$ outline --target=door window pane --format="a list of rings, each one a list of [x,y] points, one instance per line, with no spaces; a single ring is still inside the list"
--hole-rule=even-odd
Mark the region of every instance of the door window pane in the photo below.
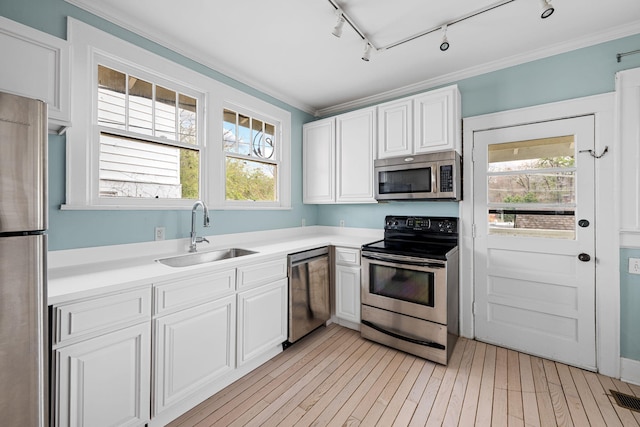
[[[575,141],[573,135],[495,144],[488,145],[487,191],[489,234],[570,239],[575,239],[575,225],[576,187],[577,171],[575,165]]]

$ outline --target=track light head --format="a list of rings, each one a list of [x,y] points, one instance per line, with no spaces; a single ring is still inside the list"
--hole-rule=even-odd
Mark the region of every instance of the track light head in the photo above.
[[[448,41],[446,33],[447,31],[447,25],[445,25],[442,27],[443,33],[443,37],[439,49],[444,52],[449,49],[450,45]]]
[[[370,58],[371,45],[366,41],[365,40],[365,45],[363,54],[361,58],[363,61],[368,62],[369,62]]]
[[[344,16],[340,12],[338,18],[338,19],[336,24],[332,32],[332,34],[338,38],[340,38],[342,34],[343,28],[345,21]]]
[[[543,19],[547,18],[552,15],[554,11],[554,7],[551,4],[549,0],[541,0],[542,4],[541,18]]]

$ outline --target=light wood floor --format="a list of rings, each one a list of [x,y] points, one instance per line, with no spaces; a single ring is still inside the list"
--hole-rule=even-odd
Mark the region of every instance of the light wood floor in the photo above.
[[[357,332],[333,324],[315,332],[171,423],[171,427],[212,426],[274,426],[328,426],[475,426],[640,426],[640,413],[618,407],[609,395],[610,389],[640,397],[640,387],[601,375],[514,351],[462,338],[458,341],[448,366],[439,365],[362,339]]]

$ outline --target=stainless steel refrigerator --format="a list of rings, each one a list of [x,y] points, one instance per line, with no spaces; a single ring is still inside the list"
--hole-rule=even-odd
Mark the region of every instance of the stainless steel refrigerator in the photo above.
[[[40,101],[0,92],[0,424],[6,426],[44,426],[48,424],[48,345],[46,288],[47,225],[48,221],[47,200],[47,105]]]

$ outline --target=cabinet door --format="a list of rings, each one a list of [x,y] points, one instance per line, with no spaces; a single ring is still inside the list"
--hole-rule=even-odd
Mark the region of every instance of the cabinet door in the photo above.
[[[55,350],[54,355],[55,376],[54,381],[54,418],[56,426],[84,426],[89,427],[142,425],[149,420],[150,396],[150,326],[147,322]]]
[[[413,99],[402,99],[386,103],[378,105],[378,158],[380,159],[398,156],[409,155],[413,152]]]
[[[336,265],[336,317],[352,322],[360,323],[360,267],[345,266],[341,265]]]
[[[368,108],[337,116],[336,121],[336,167],[337,171],[336,180],[337,187],[336,198],[336,203],[375,203],[373,187],[373,168],[374,150],[376,138],[375,115],[375,108]]]
[[[451,149],[455,149],[460,153],[461,130],[460,95],[456,85],[425,93],[414,98],[415,154]]]
[[[284,342],[287,338],[287,323],[288,279],[282,279],[277,282],[247,291],[238,293],[238,367],[267,350]]]
[[[234,369],[235,327],[235,296],[230,296],[159,318],[154,320],[154,380],[154,415],[209,383],[220,376]]]
[[[333,203],[335,199],[335,130],[334,125],[335,119],[331,118],[310,123],[303,125],[303,203]]]

